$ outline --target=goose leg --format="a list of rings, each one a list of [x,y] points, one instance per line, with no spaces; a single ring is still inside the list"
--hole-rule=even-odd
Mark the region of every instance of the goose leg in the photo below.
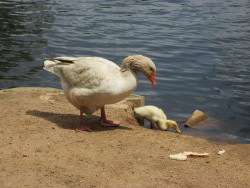
[[[102,125],[100,126],[114,127],[118,126],[122,123],[119,121],[115,121],[107,120],[105,111],[104,106],[101,108],[101,118],[100,116],[99,123]]]
[[[89,131],[90,133],[91,130],[89,126],[84,123],[83,116],[83,107],[80,107],[80,120],[79,124],[76,129],[76,131]]]

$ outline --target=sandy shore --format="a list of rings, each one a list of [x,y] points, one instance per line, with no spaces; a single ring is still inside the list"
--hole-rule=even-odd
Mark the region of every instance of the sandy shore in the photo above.
[[[134,118],[130,105],[126,100],[118,104],[107,106],[108,119],[119,120],[123,122],[119,128],[103,128],[98,125],[99,112],[87,118],[87,122],[92,126],[92,132],[79,132],[73,131],[79,119],[77,110],[65,100],[61,90],[46,88],[14,88],[16,89],[0,90],[1,146],[0,154],[1,158],[0,185],[5,188],[10,187],[85,187],[144,187],[162,187],[175,188],[187,187],[191,188],[200,187],[212,188],[217,187],[238,187],[245,188],[250,187],[250,144],[215,144],[206,140],[185,135],[185,131],[182,135],[169,131],[159,131],[146,129],[139,125]],[[206,152],[211,154],[206,158],[190,158],[186,161],[169,160],[168,156],[184,151]],[[222,147],[227,152],[221,155],[216,154]]]

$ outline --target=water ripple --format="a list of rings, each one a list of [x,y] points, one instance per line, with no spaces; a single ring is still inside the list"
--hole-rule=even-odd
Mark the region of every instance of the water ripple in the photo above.
[[[205,137],[221,135],[247,142],[250,136],[249,132],[244,131],[249,129],[250,99],[249,75],[250,69],[249,61],[250,57],[250,26],[249,22],[250,12],[250,5],[247,0],[231,1],[169,0],[147,1],[143,0],[125,1],[81,1],[75,0],[71,1],[61,0],[51,1],[39,0],[9,1],[0,1],[0,21],[1,27],[0,39],[1,43],[0,50],[1,61],[0,68],[0,88],[7,88],[21,86],[33,86],[60,87],[59,79],[42,70],[43,58],[57,56],[100,56],[111,60],[120,65],[124,57],[131,54],[143,54],[152,58],[157,66],[157,87],[152,87],[146,78],[140,75],[140,84],[136,92],[146,97],[146,103],[155,105],[163,108],[171,119],[175,119],[180,123],[184,121],[193,110],[200,109],[222,122],[215,130],[200,130],[192,132],[185,130],[187,134],[194,134]],[[225,126],[231,126],[230,130]]]

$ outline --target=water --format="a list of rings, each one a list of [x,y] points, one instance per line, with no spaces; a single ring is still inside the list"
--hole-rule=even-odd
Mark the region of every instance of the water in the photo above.
[[[93,1],[75,0],[68,1],[64,0],[43,0],[39,1],[29,0],[6,0],[0,2],[0,89],[28,86],[35,87],[49,87],[60,88],[59,79],[42,69],[44,57],[67,56],[100,56],[120,64],[124,57],[133,54],[142,54],[151,57],[158,67],[157,76],[157,87],[152,87],[146,78],[140,75],[140,82],[136,93],[146,96],[146,103],[158,106],[166,112],[169,118],[177,121],[181,125],[195,109],[199,109],[209,114],[215,121],[210,126],[191,129],[181,128],[185,134],[198,136],[217,141],[250,143],[250,73],[250,4],[248,0],[240,0],[236,1],[228,0],[222,1],[210,0],[206,1],[198,0],[139,0],[129,1],[97,0]]]

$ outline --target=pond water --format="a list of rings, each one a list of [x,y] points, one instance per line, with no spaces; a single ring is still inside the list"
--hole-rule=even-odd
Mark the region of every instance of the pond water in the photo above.
[[[119,0],[39,0],[6,0],[0,2],[0,89],[19,87],[48,87],[61,88],[58,78],[42,69],[43,63],[43,58],[61,56],[98,56],[109,59],[119,65],[126,56],[134,54],[142,54],[152,58],[157,67],[157,84],[154,88],[147,79],[141,76],[136,93],[146,96],[146,104],[155,105],[163,109],[170,119],[176,120],[185,134],[197,136],[220,142],[237,142],[250,143],[250,27],[250,4],[248,0],[240,0],[236,1],[228,0],[221,1],[211,0],[133,0],[129,1]],[[203,110],[216,122],[206,127],[198,127],[190,129],[184,129],[181,125],[195,109]]]

